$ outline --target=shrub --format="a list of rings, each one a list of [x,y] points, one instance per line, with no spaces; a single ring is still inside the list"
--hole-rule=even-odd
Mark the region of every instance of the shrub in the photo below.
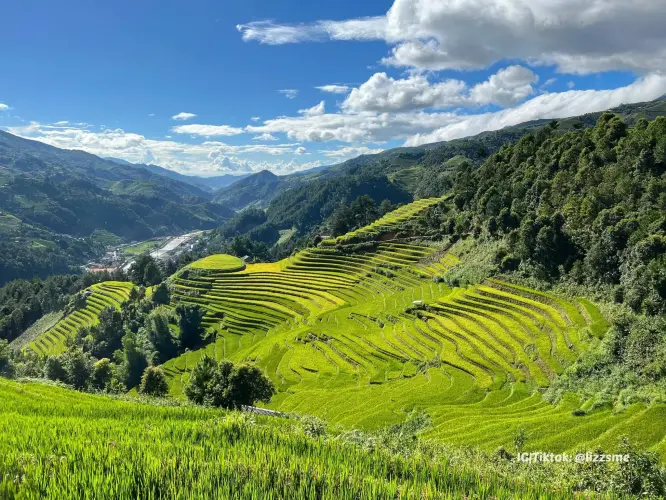
[[[90,383],[91,387],[98,390],[107,390],[111,382],[113,375],[113,366],[108,358],[103,358],[94,363]]]
[[[169,389],[167,380],[164,373],[160,367],[149,366],[144,372],[140,383],[139,392],[142,394],[157,397],[163,397],[167,395]]]
[[[204,355],[199,361],[192,372],[189,383],[185,388],[185,395],[194,403],[226,408],[239,408],[244,405],[252,406],[256,401],[268,402],[275,392],[275,388],[271,381],[256,367],[248,364],[234,365],[230,361],[223,360],[219,364],[210,356]]]

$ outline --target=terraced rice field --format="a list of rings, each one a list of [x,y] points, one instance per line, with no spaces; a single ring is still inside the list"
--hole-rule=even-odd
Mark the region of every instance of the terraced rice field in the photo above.
[[[333,246],[337,244],[344,244],[356,240],[360,237],[364,239],[373,237],[381,234],[398,230],[403,223],[417,216],[426,209],[443,201],[445,198],[424,198],[403,206],[385,215],[371,224],[355,231],[350,232],[342,236],[335,238],[324,240],[321,246]]]
[[[475,445],[491,451],[501,445],[512,449],[514,436],[521,430],[525,432],[527,449],[554,451],[592,450],[600,446],[613,451],[621,434],[629,434],[637,445],[657,451],[666,459],[666,405],[635,405],[618,412],[568,395],[555,407],[541,397],[551,380],[603,337],[609,326],[596,306],[583,298],[568,300],[493,278],[473,287],[451,289],[437,278],[459,262],[456,257],[432,246],[394,241],[375,242],[374,249],[355,254],[330,245],[306,250],[279,263],[251,265],[239,272],[205,268],[200,264],[173,277],[172,301],[199,304],[206,310],[205,323],[217,332],[216,341],[200,351],[191,352],[165,363],[172,397],[180,397],[190,371],[204,352],[236,361],[250,360],[260,365],[280,390],[268,407],[282,411],[321,416],[334,425],[372,429],[402,421],[415,408],[426,410],[434,423],[428,436],[452,444]]]
[[[93,285],[88,289],[91,294],[87,296],[85,307],[76,310],[61,320],[54,326],[39,336],[32,342],[27,345],[40,355],[56,355],[65,351],[67,339],[72,338],[81,328],[90,326],[97,323],[100,312],[107,307],[112,307],[119,309],[122,303],[128,299],[130,291],[135,285],[127,282],[113,282],[109,281]]]

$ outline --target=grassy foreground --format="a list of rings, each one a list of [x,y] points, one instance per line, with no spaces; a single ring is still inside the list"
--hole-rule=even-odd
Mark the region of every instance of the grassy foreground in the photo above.
[[[253,424],[240,414],[188,406],[174,407],[138,403],[71,391],[63,388],[35,383],[21,383],[0,379],[0,499],[46,499],[225,498],[333,498],[337,499],[422,498],[567,498],[570,494],[549,492],[543,484],[520,483],[451,466],[445,461],[434,462],[423,458],[392,456],[383,451],[365,451],[353,445],[307,437],[291,420],[260,418]]]

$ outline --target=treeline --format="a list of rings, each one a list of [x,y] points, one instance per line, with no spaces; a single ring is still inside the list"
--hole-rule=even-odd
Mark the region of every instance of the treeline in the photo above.
[[[587,285],[606,285],[614,290],[614,300],[627,304],[636,312],[659,314],[666,312],[666,118],[660,117],[650,123],[643,119],[630,128],[617,116],[606,112],[594,127],[557,134],[557,121],[533,134],[522,137],[516,144],[504,147],[475,171],[468,162],[457,168],[453,189],[455,206],[438,220],[442,233],[456,236],[483,235],[493,238],[507,238],[509,250],[501,259],[501,271],[515,270],[548,281],[564,279]]]

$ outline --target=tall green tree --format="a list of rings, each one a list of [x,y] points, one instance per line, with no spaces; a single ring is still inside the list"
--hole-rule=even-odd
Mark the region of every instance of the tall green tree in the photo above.
[[[199,305],[183,304],[179,304],[176,308],[176,313],[178,316],[178,325],[180,329],[180,341],[182,348],[191,349],[200,345],[203,339],[204,331],[202,321],[205,313]]]

